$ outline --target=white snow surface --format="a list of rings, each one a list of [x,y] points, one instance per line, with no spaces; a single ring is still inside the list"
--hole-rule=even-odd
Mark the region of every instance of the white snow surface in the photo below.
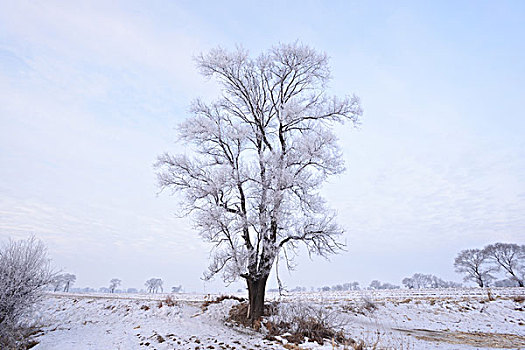
[[[478,289],[357,291],[333,293],[293,293],[284,297],[269,292],[267,299],[280,301],[280,305],[299,303],[321,308],[327,312],[336,314],[339,320],[343,320],[345,334],[356,340],[362,340],[372,348],[376,343],[376,349],[462,349],[525,348],[525,300],[525,290],[521,288],[491,289],[491,301],[485,291]],[[228,299],[216,304],[211,304],[204,312],[201,307],[203,300],[215,299],[218,295],[174,294],[176,306],[159,305],[168,295],[92,294],[50,293],[39,307],[38,312],[44,325],[43,334],[36,339],[40,343],[33,349],[201,349],[285,349],[286,336],[277,337],[283,342],[264,340],[265,334],[238,326],[227,325],[224,321],[231,307],[239,302]],[[323,345],[309,342],[300,345],[301,349],[334,349],[334,344],[330,340]]]

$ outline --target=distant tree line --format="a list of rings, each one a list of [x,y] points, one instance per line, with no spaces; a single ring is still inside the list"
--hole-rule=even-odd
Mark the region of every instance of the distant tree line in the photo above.
[[[461,284],[453,281],[446,281],[434,275],[430,274],[415,273],[412,277],[403,278],[402,282],[405,287],[411,289],[416,289],[439,288],[454,288],[461,287]]]
[[[46,290],[57,292],[90,293],[154,293],[163,292],[163,280],[159,278],[152,278],[146,281],[145,284],[146,289],[129,288],[125,289],[117,289],[123,282],[118,278],[114,278],[109,281],[108,287],[101,287],[97,289],[89,287],[79,288],[72,288],[73,283],[76,281],[76,276],[68,273],[64,273],[60,274],[55,274],[52,279],[47,285]],[[183,287],[181,285],[171,287],[171,293],[183,293]]]

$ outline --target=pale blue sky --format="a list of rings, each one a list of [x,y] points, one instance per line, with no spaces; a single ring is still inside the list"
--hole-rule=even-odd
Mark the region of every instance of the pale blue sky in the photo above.
[[[301,256],[294,274],[281,273],[286,285],[321,286],[356,280],[366,285],[374,278],[395,283],[416,272],[433,273],[447,279],[461,280],[453,271],[452,260],[459,250],[499,241],[525,243],[525,83],[525,3],[518,1],[395,1],[199,2],[193,1],[111,2],[0,1],[0,239],[24,237],[32,233],[46,242],[56,266],[78,275],[77,286],[105,287],[111,278],[121,277],[124,287],[141,287],[149,277],[162,277],[168,287],[182,283],[189,290],[202,291],[203,285],[199,278],[206,267],[208,252],[187,220],[175,218],[177,199],[163,194],[158,196],[152,164],[161,151],[177,152],[174,127],[187,116],[189,102],[196,97],[212,98],[218,92],[216,85],[198,76],[191,57],[218,45],[231,48],[240,43],[255,55],[279,42],[301,41],[329,54],[334,78],[330,90],[336,94],[355,93],[361,97],[365,112],[359,130],[346,126],[338,130],[347,164],[347,173],[331,180],[324,190],[328,200],[339,213],[340,222],[347,230],[348,251],[327,261]],[[206,286],[208,290],[223,288],[220,280]]]

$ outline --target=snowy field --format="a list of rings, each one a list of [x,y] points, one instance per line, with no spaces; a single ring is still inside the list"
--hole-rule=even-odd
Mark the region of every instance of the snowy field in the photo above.
[[[493,288],[490,295],[478,289],[354,291],[348,292],[306,293],[293,293],[284,297],[270,293],[267,299],[279,302],[279,309],[285,310],[291,305],[306,305],[321,309],[324,314],[334,318],[343,326],[346,334],[356,340],[362,340],[372,349],[484,349],[503,348],[514,349],[525,348],[525,290],[521,288]],[[206,300],[214,300],[218,295],[174,294],[175,305],[169,307],[164,301],[168,294],[147,295],[129,294],[56,294],[49,294],[39,310],[39,317],[45,326],[43,334],[37,338],[38,344],[34,349],[187,349],[332,349],[336,347],[330,340],[321,345],[308,341],[298,346],[287,343],[285,334],[272,340],[266,340],[264,333],[225,323],[229,309],[239,301],[227,300],[209,305],[205,312],[201,304]]]

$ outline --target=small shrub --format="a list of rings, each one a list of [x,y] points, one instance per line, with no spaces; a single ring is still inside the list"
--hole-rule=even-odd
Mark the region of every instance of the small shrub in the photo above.
[[[0,349],[26,349],[33,343],[31,338],[39,328],[31,319],[33,308],[43,297],[43,289],[54,279],[54,274],[51,270],[45,247],[42,242],[32,237],[27,240],[15,241],[10,241],[0,248]]]
[[[233,306],[232,307],[229,312],[229,317],[228,315],[227,321],[233,323],[237,325],[250,326],[250,323],[247,317],[249,304],[246,302],[244,302]]]
[[[167,307],[172,307],[176,305],[177,305],[177,303],[170,294],[164,300],[160,300],[157,306],[160,308],[164,305],[169,306]]]

